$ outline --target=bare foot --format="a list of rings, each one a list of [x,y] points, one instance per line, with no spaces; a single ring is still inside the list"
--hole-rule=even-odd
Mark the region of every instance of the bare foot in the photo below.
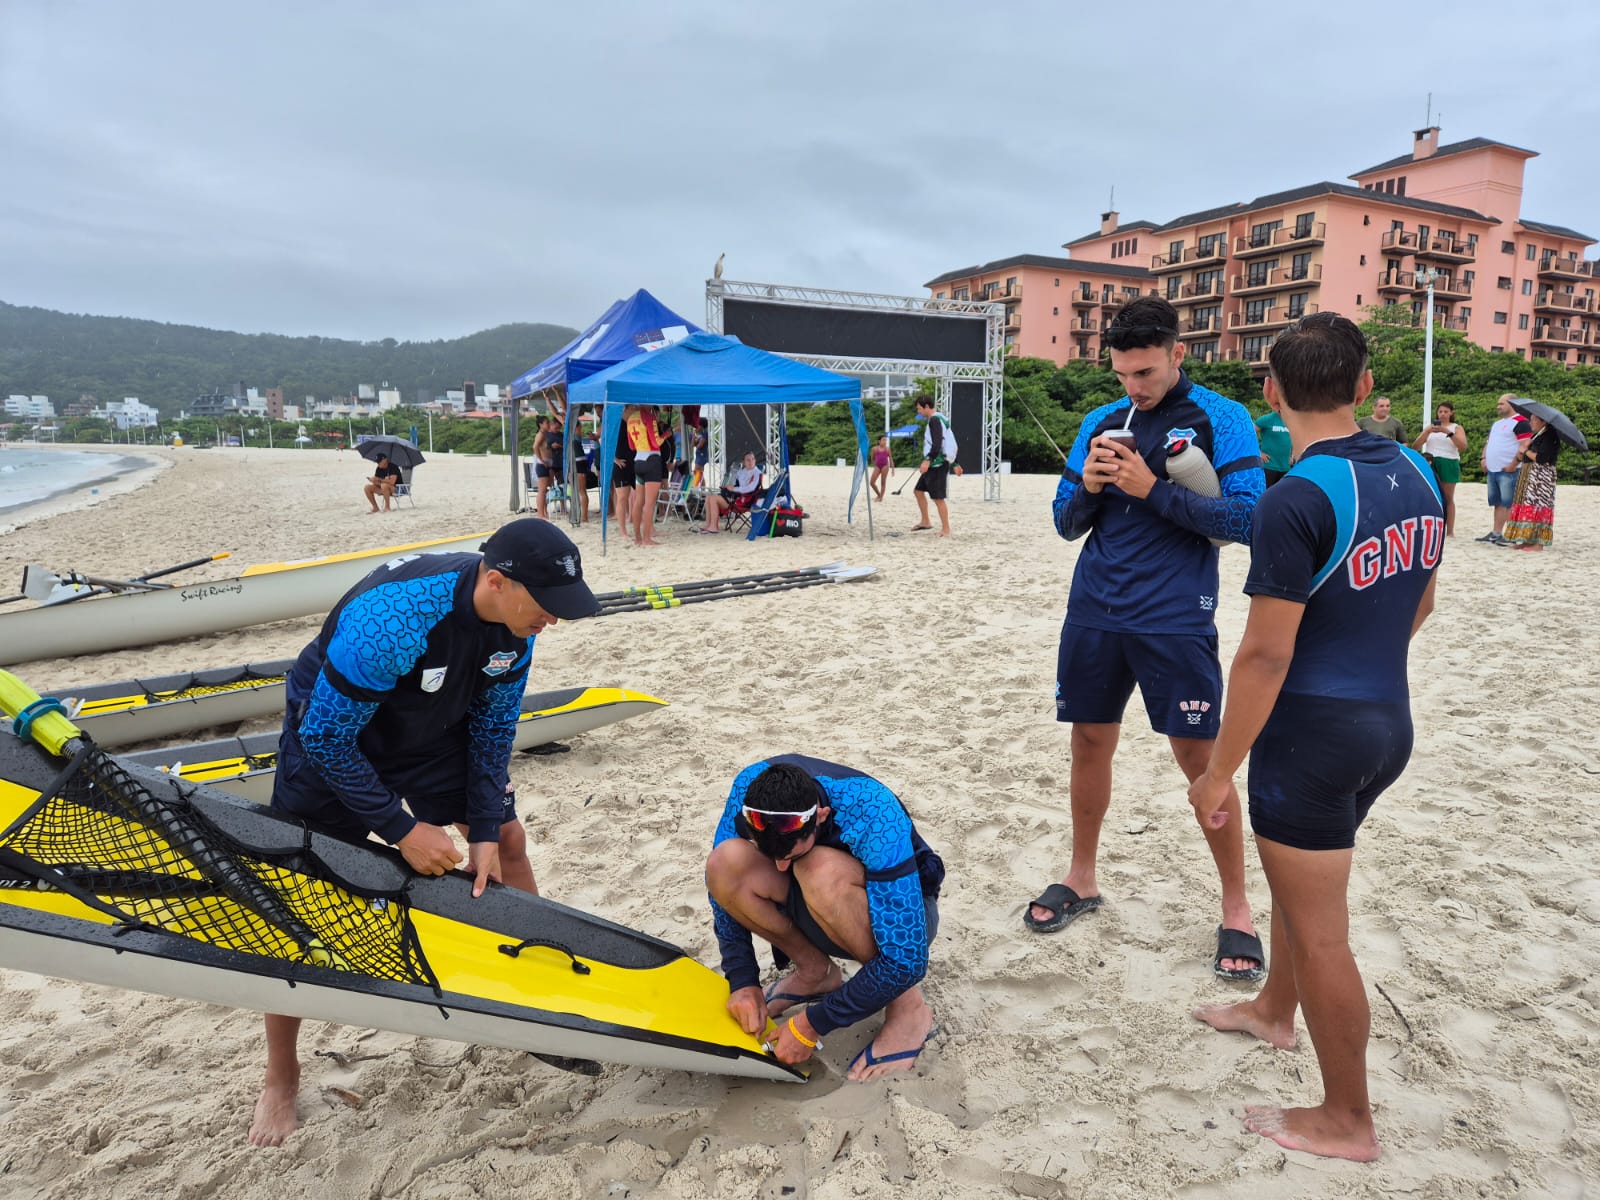
[[[251,1126],[248,1135],[248,1141],[252,1146],[265,1147],[281,1145],[298,1127],[296,1108],[297,1084],[268,1084],[264,1088],[255,1108]]]
[[[1272,1140],[1284,1147],[1326,1157],[1341,1158],[1361,1162],[1375,1161],[1382,1152],[1369,1116],[1337,1119],[1324,1108],[1283,1108],[1264,1106],[1247,1106],[1244,1122],[1246,1128]]]
[[[820,995],[832,992],[844,984],[843,974],[837,963],[829,959],[825,972],[820,975],[812,975],[796,970],[778,980],[767,989],[767,994],[773,998],[768,1001],[768,1015],[775,1019],[796,1006],[800,1002],[793,999],[779,999],[780,996],[789,997]]]
[[[934,1032],[933,1012],[919,996],[915,1005],[901,1005],[898,1011],[888,1014],[884,1025],[870,1045],[862,1051],[852,1063],[847,1078],[853,1082],[871,1081],[892,1073],[912,1070],[918,1058],[909,1052],[920,1051]],[[878,1061],[869,1064],[869,1055]]]
[[[1279,1049],[1292,1050],[1296,1044],[1296,1035],[1292,1019],[1287,1023],[1268,1021],[1257,1013],[1254,1000],[1230,1004],[1205,1005],[1193,1009],[1191,1014],[1195,1019],[1220,1031],[1245,1032]]]

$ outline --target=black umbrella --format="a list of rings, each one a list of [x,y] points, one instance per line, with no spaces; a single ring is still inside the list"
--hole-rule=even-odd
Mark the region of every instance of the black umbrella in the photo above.
[[[425,457],[417,446],[411,442],[397,437],[377,437],[367,439],[359,444],[358,451],[361,457],[376,462],[381,457],[387,457],[392,464],[407,470],[426,461]]]
[[[1560,439],[1581,451],[1588,451],[1588,446],[1585,437],[1570,418],[1555,408],[1541,402],[1518,398],[1511,401],[1513,407],[1520,413],[1539,417],[1554,429]]]

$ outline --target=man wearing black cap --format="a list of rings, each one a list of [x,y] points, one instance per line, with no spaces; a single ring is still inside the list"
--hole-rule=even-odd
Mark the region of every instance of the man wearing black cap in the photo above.
[[[362,842],[372,833],[397,847],[413,870],[440,876],[462,860],[446,828],[454,824],[469,841],[468,868],[475,876],[473,895],[480,896],[491,879],[531,892],[537,890],[507,772],[535,637],[557,621],[594,615],[599,606],[583,578],[579,550],[555,524],[528,517],[500,527],[476,554],[422,554],[396,558],[368,575],[334,606],[317,638],[302,651],[287,681],[286,709],[271,807],[328,834]],[[296,1128],[298,1018],[267,1015],[267,1079],[249,1134],[253,1145],[278,1145]]]

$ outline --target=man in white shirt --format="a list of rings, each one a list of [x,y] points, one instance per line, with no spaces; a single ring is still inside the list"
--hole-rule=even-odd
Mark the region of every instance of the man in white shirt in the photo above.
[[[708,496],[706,502],[706,524],[698,530],[702,533],[719,533],[722,516],[726,511],[750,506],[761,483],[761,475],[754,452],[747,452],[744,456],[742,466],[733,472],[730,482],[717,492]]]
[[[1493,530],[1475,540],[1494,544],[1504,543],[1503,529],[1508,519],[1513,500],[1518,470],[1516,457],[1522,441],[1531,436],[1531,428],[1512,406],[1513,394],[1508,393],[1500,396],[1497,405],[1498,419],[1494,422],[1485,443],[1481,461],[1486,474],[1488,502],[1493,511]]]
[[[955,462],[957,442],[947,420],[938,414],[932,398],[924,396],[917,400],[918,417],[926,422],[923,440],[924,457],[919,466],[920,477],[913,492],[919,508],[919,523],[911,528],[915,531],[932,529],[929,519],[928,500],[932,499],[941,519],[940,536],[949,536],[951,532],[946,498],[948,476],[952,468],[959,477],[963,469]]]

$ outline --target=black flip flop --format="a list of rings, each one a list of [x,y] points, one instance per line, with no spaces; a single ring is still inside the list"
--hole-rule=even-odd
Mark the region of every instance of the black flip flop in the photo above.
[[[1259,936],[1219,925],[1217,931],[1217,951],[1213,961],[1213,973],[1221,978],[1232,981],[1256,982],[1265,978],[1267,971],[1265,950]],[[1254,959],[1259,965],[1253,968],[1227,970],[1221,966],[1222,960],[1228,958]]]
[[[1102,896],[1081,897],[1072,889],[1061,883],[1055,883],[1048,886],[1042,895],[1032,901],[1023,914],[1024,923],[1031,930],[1038,933],[1054,932],[1064,928],[1081,915],[1101,908],[1104,902]],[[1035,905],[1051,911],[1053,915],[1043,920],[1035,919],[1030,910]]]

